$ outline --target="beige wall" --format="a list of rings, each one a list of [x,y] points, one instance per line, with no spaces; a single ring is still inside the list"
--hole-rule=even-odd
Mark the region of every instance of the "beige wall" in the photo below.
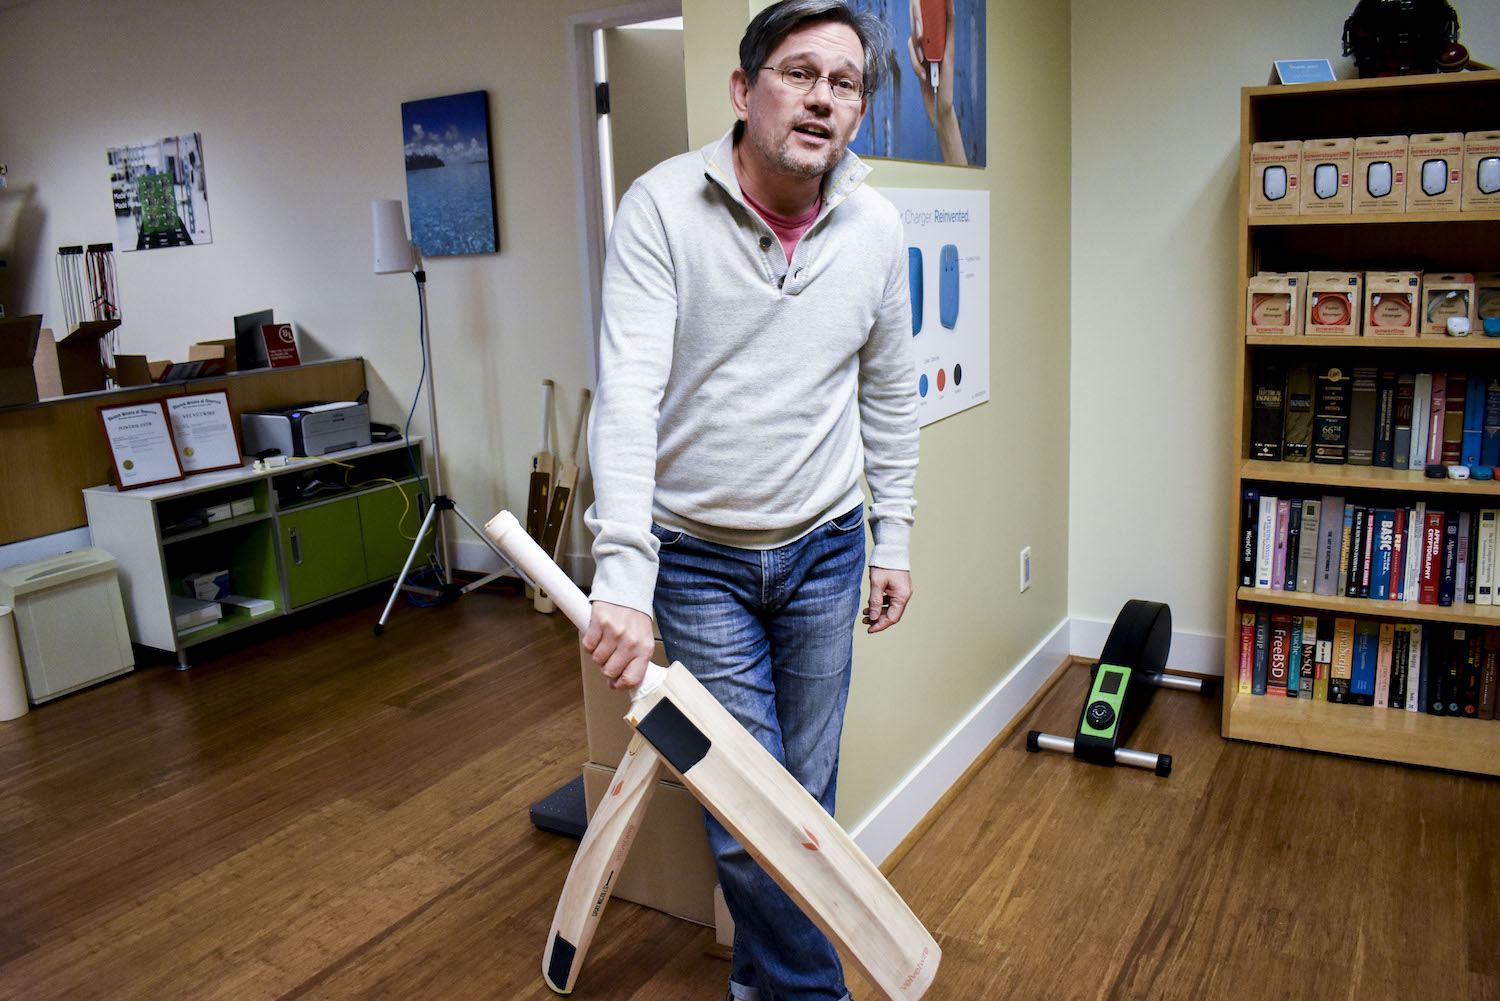
[[[1045,0],[998,0],[988,5],[988,168],[950,168],[877,160],[868,182],[877,186],[981,189],[991,191],[991,402],[923,429],[913,550],[914,602],[902,625],[876,637],[859,635],[840,783],[838,819],[856,825],[1065,618],[1067,597],[1068,385],[1068,8]],[[684,7],[688,45],[689,120],[694,144],[710,142],[729,126],[728,79],[748,11],[731,3],[687,0]],[[1036,584],[1024,595],[1017,591],[1017,558],[1024,544],[1033,548]],[[720,57],[694,60],[695,36]]]
[[[1178,0],[1149,4],[1074,0],[1072,28],[1072,377],[1069,610],[1075,622],[1111,622],[1126,599],[1139,596],[1169,602],[1178,634],[1174,663],[1218,668],[1216,641],[1181,642],[1197,636],[1223,637],[1227,565],[1235,320],[1239,88],[1265,83],[1276,58],[1329,57],[1342,75],[1354,75],[1349,62],[1338,57],[1343,22],[1353,7],[1351,0],[1277,0],[1245,4],[1207,4]],[[1500,19],[1492,5],[1467,3],[1463,38],[1478,59],[1500,62]]]

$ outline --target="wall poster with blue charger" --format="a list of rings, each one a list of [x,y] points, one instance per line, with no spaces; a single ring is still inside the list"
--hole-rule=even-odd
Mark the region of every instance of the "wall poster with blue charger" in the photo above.
[[[911,328],[919,425],[925,426],[989,400],[990,310],[989,277],[989,194],[988,190],[880,188],[880,193],[892,202],[901,215],[907,247],[907,273],[912,311]]]
[[[496,216],[490,159],[490,135],[487,92],[478,91],[402,103],[406,178],[412,240],[425,257],[494,252],[498,250]]]
[[[986,166],[987,153],[985,100],[986,88],[986,0],[852,0],[856,9],[874,12],[890,30],[892,47],[883,60],[890,71],[886,82],[868,98],[865,120],[849,149],[860,155],[955,165]]]

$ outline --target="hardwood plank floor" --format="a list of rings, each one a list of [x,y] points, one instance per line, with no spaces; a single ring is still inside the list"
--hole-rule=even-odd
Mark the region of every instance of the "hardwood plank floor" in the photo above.
[[[208,1001],[545,999],[539,952],[575,843],[531,828],[527,807],[577,774],[586,750],[574,636],[562,616],[542,617],[517,598],[478,592],[445,609],[399,608],[384,637],[370,635],[383,595],[257,636],[244,650],[225,645],[186,674],[159,664],[0,724],[0,1000]],[[1220,740],[1217,702],[1179,692],[1162,692],[1131,745],[1175,755],[1172,778],[1024,753],[1026,728],[1071,734],[1085,686],[1084,669],[1072,666],[899,859],[891,877],[946,950],[932,999],[1500,998],[1500,782]],[[728,965],[705,954],[706,931],[619,901],[608,910],[575,997],[624,1001],[719,1001]],[[852,977],[857,998],[877,996]]]

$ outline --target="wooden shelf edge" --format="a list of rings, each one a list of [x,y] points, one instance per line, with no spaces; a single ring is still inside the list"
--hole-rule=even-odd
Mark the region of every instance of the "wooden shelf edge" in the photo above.
[[[1293,607],[1354,617],[1359,616],[1484,627],[1500,627],[1500,606],[1479,606],[1471,604],[1440,606],[1412,602],[1363,599],[1242,587],[1235,591],[1237,602],[1244,603]]]
[[[1429,479],[1421,471],[1380,467],[1246,459],[1239,466],[1239,479],[1316,486],[1320,494],[1351,490],[1377,490],[1432,494],[1437,493],[1479,498],[1500,498],[1500,481],[1437,479]]]
[[[1347,705],[1230,692],[1223,735],[1227,738],[1459,771],[1500,776],[1500,721],[1447,718],[1393,709]]]
[[[1441,224],[1472,222],[1500,222],[1500,210],[1486,209],[1468,211],[1340,214],[1269,216],[1247,216],[1248,225],[1253,228],[1311,226],[1343,226]]]
[[[1423,350],[1428,349],[1482,351],[1500,351],[1500,339],[1481,334],[1464,337],[1452,337],[1444,335],[1423,335],[1415,337],[1397,336],[1280,335],[1250,334],[1245,336],[1246,345],[1297,348],[1328,348],[1392,350]]]

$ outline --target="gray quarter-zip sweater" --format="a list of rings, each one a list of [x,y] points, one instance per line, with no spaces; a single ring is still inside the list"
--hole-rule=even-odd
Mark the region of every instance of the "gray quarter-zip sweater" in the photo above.
[[[743,200],[732,162],[732,131],[712,145],[665,161],[637,180],[621,199],[604,271],[598,390],[589,427],[589,450],[596,499],[586,514],[597,568],[591,597],[652,613],[658,546],[649,524],[742,549],[770,549],[793,541],[861,501],[860,471],[871,489],[874,567],[907,570],[918,440],[906,252],[898,211],[863,181],[871,168],[849,152],[824,180],[823,207],[788,259],[770,227]]]

